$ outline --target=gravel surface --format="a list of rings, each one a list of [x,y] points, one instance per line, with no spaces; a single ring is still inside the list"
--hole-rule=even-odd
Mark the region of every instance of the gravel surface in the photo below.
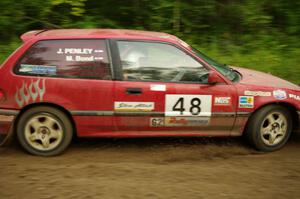
[[[30,199],[34,198],[38,199],[99,198],[103,199],[132,198],[142,199],[146,198],[153,199],[165,199],[169,198],[176,199],[227,198],[257,198],[300,198],[300,134],[294,134],[286,147],[279,151],[271,153],[259,153],[250,147],[240,138],[156,138],[134,139],[82,139],[76,140],[63,155],[49,158],[45,158],[27,155],[16,143],[0,149],[0,198],[7,199],[15,198]]]

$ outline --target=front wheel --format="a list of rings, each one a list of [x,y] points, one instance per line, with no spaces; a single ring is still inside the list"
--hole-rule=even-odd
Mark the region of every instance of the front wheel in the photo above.
[[[245,134],[249,142],[257,149],[261,151],[269,152],[277,150],[283,147],[287,142],[291,134],[292,128],[292,120],[290,112],[285,108],[281,106],[277,105],[271,105],[263,108],[259,110],[251,116]]]
[[[29,109],[21,115],[16,127],[18,140],[24,149],[28,152],[35,155],[46,156],[52,156],[57,155],[61,153],[67,148],[70,143],[72,139],[73,132],[73,128],[71,123],[68,117],[61,111],[57,109],[50,107],[44,106],[40,106]]]

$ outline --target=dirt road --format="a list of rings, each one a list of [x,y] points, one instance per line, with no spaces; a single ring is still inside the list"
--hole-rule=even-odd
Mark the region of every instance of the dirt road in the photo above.
[[[122,198],[126,199],[135,198],[163,199],[172,198],[184,199],[219,198],[300,198],[300,134],[294,134],[289,143],[285,148],[277,152],[264,154],[255,151],[249,147],[239,138],[201,138],[127,139],[106,139],[88,140],[82,139],[75,142],[66,153],[59,157],[45,158],[31,156],[26,154],[17,146],[12,146],[0,149],[0,199],[20,198],[24,199],[79,198],[92,198],[111,199]]]

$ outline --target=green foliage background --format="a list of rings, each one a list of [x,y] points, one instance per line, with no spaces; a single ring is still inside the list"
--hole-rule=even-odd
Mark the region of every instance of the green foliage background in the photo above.
[[[210,56],[224,63],[265,71],[284,78],[296,83],[300,83],[300,1],[291,0],[183,0],[57,0],[0,0],[0,62],[4,61],[9,54],[20,45],[19,36],[24,32],[35,29],[74,28],[112,28],[141,29],[167,32],[176,35]]]

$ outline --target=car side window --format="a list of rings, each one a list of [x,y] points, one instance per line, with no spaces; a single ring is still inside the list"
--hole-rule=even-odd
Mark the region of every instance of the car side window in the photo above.
[[[123,79],[129,81],[152,81],[175,82],[184,82],[207,83],[208,75],[208,71],[203,65],[187,54],[183,51],[170,44],[154,42],[130,41],[117,41],[123,72]]]
[[[105,40],[44,40],[46,41],[41,41],[33,45],[19,62],[16,67],[15,71],[17,74],[38,76],[42,76],[74,78],[96,79],[107,80],[111,79],[111,73],[106,44]]]

